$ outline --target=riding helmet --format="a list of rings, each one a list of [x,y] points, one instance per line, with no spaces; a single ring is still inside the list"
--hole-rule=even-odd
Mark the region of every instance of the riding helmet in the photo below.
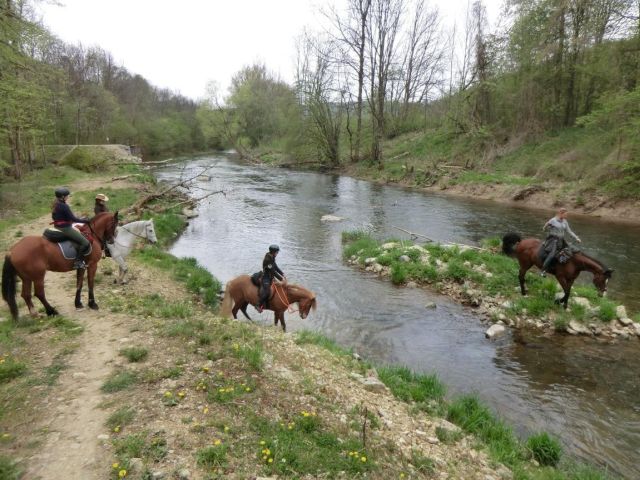
[[[64,187],[60,187],[55,190],[55,196],[58,198],[62,198],[62,197],[70,195],[70,190]]]
[[[273,253],[278,252],[279,252],[280,249],[278,245],[277,245],[274,244],[269,246],[269,252]]]

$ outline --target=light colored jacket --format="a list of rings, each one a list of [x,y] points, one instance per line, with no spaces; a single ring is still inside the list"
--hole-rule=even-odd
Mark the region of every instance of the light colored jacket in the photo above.
[[[557,237],[561,239],[565,239],[566,234],[567,234],[577,241],[580,242],[579,238],[571,229],[566,219],[560,219],[554,215],[543,227],[543,231],[548,231],[550,235]]]

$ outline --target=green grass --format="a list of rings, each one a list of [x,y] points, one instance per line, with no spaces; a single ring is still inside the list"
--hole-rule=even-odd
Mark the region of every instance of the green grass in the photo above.
[[[442,401],[446,392],[446,386],[434,375],[427,375],[417,374],[411,371],[408,367],[402,366],[386,366],[378,369],[378,375],[380,380],[389,387],[393,395],[405,401],[410,402],[425,403],[431,400]]]
[[[16,464],[10,458],[0,454],[0,479],[5,480],[18,480],[22,477],[22,473]]]
[[[167,454],[168,450],[166,440],[160,432],[152,435],[142,431],[141,433],[131,434],[113,441],[115,451],[121,463],[126,462],[133,458],[141,458],[152,462],[156,462],[164,458]]]
[[[205,304],[213,308],[217,307],[218,303],[218,296],[221,286],[219,281],[207,270],[198,264],[194,258],[178,258],[157,248],[146,248],[137,253],[137,258],[141,259],[144,263],[160,268],[171,273],[174,279],[184,283],[189,291],[200,296]]]
[[[146,359],[148,355],[148,350],[143,347],[128,347],[120,350],[120,355],[125,356],[128,360],[128,361],[133,363],[142,361]]]
[[[110,415],[105,424],[111,431],[117,427],[121,428],[131,423],[135,415],[135,410],[130,407],[122,407]]]
[[[320,333],[307,330],[296,331],[295,343],[299,345],[311,344],[322,347],[335,354],[345,356],[351,356],[352,350],[340,346],[333,340]]]
[[[18,361],[14,358],[10,356],[5,356],[0,358],[0,384],[7,383],[16,378],[20,377],[27,371],[27,367],[25,363]]]
[[[276,423],[258,416],[250,422],[257,434],[258,440],[255,446],[256,458],[263,466],[265,474],[296,478],[321,475],[331,478],[346,474],[347,478],[354,478],[377,468],[374,460],[369,453],[363,450],[360,440],[354,437],[339,436],[308,411]]]
[[[109,377],[101,387],[101,390],[106,393],[112,393],[127,389],[129,387],[135,384],[138,380],[136,374],[131,372],[125,371],[121,371],[113,374]]]
[[[196,453],[197,463],[200,466],[206,469],[211,469],[217,467],[224,467],[227,463],[227,446],[223,443],[218,444],[201,449]]]
[[[562,448],[559,441],[551,437],[545,432],[543,432],[529,437],[526,442],[526,447],[536,461],[538,461],[540,465],[547,466],[556,466],[559,462],[562,455]]]
[[[255,343],[257,344],[239,346],[239,348],[234,350],[236,357],[243,360],[251,369],[257,372],[261,371],[263,367],[263,346],[259,343]]]

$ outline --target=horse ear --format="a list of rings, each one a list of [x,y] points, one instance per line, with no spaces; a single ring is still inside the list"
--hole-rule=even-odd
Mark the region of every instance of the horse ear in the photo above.
[[[614,270],[612,269],[608,269],[605,271],[605,275],[607,278],[611,278],[611,277],[614,272]]]

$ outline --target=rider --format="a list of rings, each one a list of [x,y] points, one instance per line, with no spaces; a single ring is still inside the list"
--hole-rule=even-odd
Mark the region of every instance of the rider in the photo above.
[[[581,239],[572,231],[566,219],[567,215],[567,208],[560,208],[557,212],[555,216],[550,219],[543,227],[543,231],[549,231],[548,235],[544,245],[545,251],[548,252],[542,266],[541,276],[545,277],[548,269],[558,250],[562,248],[565,237],[567,233],[579,243],[581,243]]]
[[[263,272],[259,303],[257,309],[260,313],[265,308],[271,291],[271,285],[274,277],[279,280],[286,282],[286,278],[283,271],[277,266],[275,259],[280,250],[278,245],[269,245],[269,251],[265,256],[263,262]]]
[[[54,226],[66,236],[71,241],[79,244],[79,246],[76,257],[74,261],[73,269],[85,269],[86,265],[83,259],[85,255],[89,253],[90,249],[90,242],[77,230],[73,227],[73,223],[89,223],[89,219],[80,219],[75,216],[66,202],[71,192],[67,188],[61,187],[55,190],[56,199],[52,207],[52,217]]]
[[[106,204],[109,200],[109,198],[104,194],[101,193],[97,194],[95,198],[94,213],[96,215],[103,212],[108,212],[109,210]]]

